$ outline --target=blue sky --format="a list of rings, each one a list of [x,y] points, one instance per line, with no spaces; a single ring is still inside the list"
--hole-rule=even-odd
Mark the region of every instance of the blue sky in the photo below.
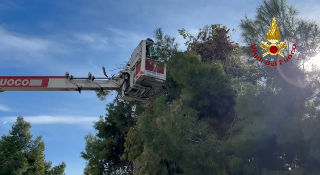
[[[202,0],[198,1],[184,0],[67,0],[0,0],[0,75],[52,75],[63,76],[66,71],[75,76],[86,76],[89,71],[96,76],[103,76],[101,67],[105,66],[108,74],[117,72],[119,67],[127,61],[140,40],[153,36],[153,31],[158,27],[162,27],[165,33],[176,37],[182,45],[183,41],[176,30],[183,28],[192,33],[207,24],[221,23],[230,28],[238,28],[240,20],[246,13],[251,19],[254,15],[255,10],[262,1],[249,0],[245,1],[232,0],[224,1]],[[0,94],[0,134],[7,134],[18,115],[24,116],[25,120],[31,122],[32,127],[31,131],[34,136],[42,135],[46,146],[45,154],[47,160],[52,161],[55,166],[63,161],[67,163],[66,175],[81,175],[86,162],[80,157],[80,153],[85,148],[84,136],[90,132],[95,132],[92,128],[93,122],[99,119],[99,115],[105,115],[105,105],[113,99],[111,98],[104,102],[100,101],[93,92],[84,92],[80,95],[76,92],[6,92]],[[300,16],[315,20],[320,19],[320,12],[316,12],[320,7],[320,2],[309,0],[301,1],[293,0],[288,3],[299,8]],[[241,42],[238,31],[231,36],[237,42]],[[7,124],[1,124],[6,120]]]

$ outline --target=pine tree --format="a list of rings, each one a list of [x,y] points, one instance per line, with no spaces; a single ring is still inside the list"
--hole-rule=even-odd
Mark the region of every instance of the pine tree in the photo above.
[[[218,122],[228,121],[228,112],[232,111],[235,95],[231,87],[231,79],[224,71],[222,63],[208,62],[203,61],[202,57],[191,51],[183,52],[172,49],[166,49],[165,51],[171,50],[173,54],[164,53],[171,56],[167,59],[168,75],[167,87],[170,87],[169,92],[166,96],[158,96],[149,100],[147,104],[140,106],[140,110],[137,114],[137,124],[129,132],[126,142],[126,154],[128,159],[134,162],[137,166],[135,173],[139,174],[223,174],[226,170],[221,159],[225,156],[219,152],[222,150],[221,140],[227,136],[227,126],[220,126]],[[174,38],[166,39],[172,44],[163,44],[161,36],[163,36],[162,31],[157,33],[156,42],[159,42],[158,47],[163,48],[169,45],[173,46]],[[160,49],[158,55],[164,55]]]
[[[25,175],[32,175],[37,174],[42,175],[64,175],[64,172],[66,165],[63,161],[62,164],[55,167],[51,168],[51,162],[46,162],[45,157],[43,153],[45,148],[44,142],[42,141],[40,136],[33,140],[30,131],[31,126],[29,122],[24,121],[23,117],[18,117],[16,121],[8,135],[3,135],[0,140],[0,174]]]
[[[237,121],[233,129],[233,138],[229,141],[230,145],[230,153],[246,161],[247,165],[255,170],[257,174],[286,174],[290,172],[297,174],[319,174],[318,161],[310,154],[315,146],[313,141],[307,138],[306,129],[311,137],[316,135],[315,126],[310,125],[310,121],[317,121],[314,117],[318,116],[318,110],[316,110],[316,104],[309,99],[316,91],[319,85],[314,76],[320,74],[315,71],[311,72],[306,72],[303,68],[303,62],[313,56],[318,46],[319,34],[316,27],[313,22],[309,22],[298,18],[296,9],[288,5],[286,1],[282,0],[270,0],[264,2],[257,10],[256,18],[252,20],[245,17],[241,22],[242,35],[247,45],[247,50],[248,56],[252,57],[252,52],[251,45],[256,44],[259,46],[261,41],[266,41],[265,37],[269,29],[273,17],[276,18],[281,36],[281,40],[286,42],[288,46],[284,52],[287,56],[291,52],[293,43],[297,44],[297,49],[296,53],[290,61],[276,67],[267,66],[263,64],[258,66],[259,70],[254,83],[250,83],[245,86],[244,90],[240,92],[237,101]],[[266,56],[264,61],[278,61],[283,58],[280,56]],[[262,55],[261,49],[258,50],[259,55]]]
[[[85,169],[85,173],[88,174],[101,175],[105,173],[110,174],[132,173],[132,163],[129,161],[121,159],[125,149],[124,147],[125,139],[130,128],[135,125],[136,120],[133,109],[134,102],[126,102],[121,99],[120,95],[118,95],[113,102],[107,105],[107,112],[106,117],[100,116],[100,120],[95,123],[94,127],[98,134],[94,135],[90,133],[85,137],[86,142],[86,146],[85,151],[81,152],[81,157],[87,161],[87,165]]]

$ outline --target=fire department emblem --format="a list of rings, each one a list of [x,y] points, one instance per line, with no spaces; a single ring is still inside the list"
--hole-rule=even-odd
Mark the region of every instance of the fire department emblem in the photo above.
[[[263,50],[268,51],[261,55],[264,57],[269,54],[274,56],[279,54],[280,56],[284,57],[283,53],[279,52],[282,50],[286,48],[286,42],[281,42],[278,44],[277,44],[281,39],[281,37],[279,31],[278,25],[277,25],[275,17],[273,17],[271,25],[269,30],[266,36],[267,41],[268,41],[272,44],[268,44],[268,42],[261,41],[261,44],[263,45],[260,46]]]

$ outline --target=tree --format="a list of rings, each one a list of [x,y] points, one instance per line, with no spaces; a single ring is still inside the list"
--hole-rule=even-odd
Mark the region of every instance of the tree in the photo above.
[[[318,91],[320,84],[317,78],[320,74],[319,69],[308,72],[304,71],[299,65],[317,51],[317,43],[316,28],[311,28],[312,24],[300,19],[293,22],[288,19],[296,19],[296,10],[280,0],[271,0],[263,3],[258,9],[256,20],[250,20],[246,18],[241,23],[244,40],[248,42],[246,47],[241,47],[233,43],[228,34],[228,29],[224,26],[216,24],[202,28],[196,37],[189,34],[183,29],[178,31],[184,38],[189,39],[186,43],[187,51],[179,51],[174,38],[164,34],[160,28],[155,31],[155,45],[152,51],[153,59],[165,62],[167,66],[167,77],[166,86],[169,92],[165,95],[158,95],[151,98],[145,104],[121,102],[117,97],[112,104],[107,106],[108,113],[106,118],[101,120],[95,127],[98,132],[96,136],[91,135],[87,136],[86,158],[89,162],[86,171],[92,174],[100,174],[107,166],[113,170],[108,173],[114,173],[126,165],[130,165],[130,170],[126,173],[143,174],[197,174],[240,175],[273,174],[277,175],[294,174],[320,174],[319,161],[320,157],[318,153],[320,145],[317,126],[320,120],[316,117],[320,115],[318,108],[320,101]],[[246,63],[240,58],[243,53],[251,53],[251,43],[263,41],[268,30],[273,16],[278,18],[282,39],[289,43],[302,42],[296,45],[302,48],[297,53],[298,59],[276,69],[254,63],[250,64]],[[134,115],[134,123],[127,124],[130,117]],[[130,111],[134,105],[135,111],[129,115],[125,111]],[[275,58],[267,56],[267,61]],[[93,173],[94,168],[97,172]]]
[[[95,135],[89,134],[85,137],[86,143],[85,151],[81,152],[81,157],[87,161],[87,165],[85,171],[86,174],[101,174],[106,173],[111,174],[132,173],[133,163],[131,160],[132,156],[139,154],[142,150],[142,148],[138,146],[134,148],[130,147],[130,137],[132,140],[135,134],[129,133],[129,129],[131,132],[135,126],[137,114],[141,105],[131,102],[126,102],[121,99],[120,95],[121,91],[118,91],[118,94],[112,103],[108,104],[106,108],[108,112],[105,118],[101,117],[99,121],[93,126],[98,133]],[[157,29],[155,32],[157,40],[154,45],[151,51],[152,51],[153,59],[160,61],[167,62],[174,54],[178,46],[170,36],[163,34],[161,29]],[[109,91],[100,91],[96,93],[100,100],[105,100],[109,93]],[[124,154],[127,147],[129,147],[135,150],[128,154]],[[134,142],[141,140],[137,138],[131,141]],[[125,143],[125,138],[129,135],[130,136]],[[131,109],[135,107],[134,111]]]
[[[243,76],[246,72],[247,67],[242,58],[241,60],[242,51],[238,43],[234,43],[229,35],[229,29],[221,24],[213,24],[209,25],[205,25],[202,29],[201,27],[195,37],[183,29],[178,30],[180,34],[183,38],[187,40],[185,44],[187,47],[187,51],[195,52],[201,56],[202,61],[209,62],[219,62],[223,64],[223,67],[226,73],[238,78]],[[236,30],[234,29],[231,31],[236,32]]]
[[[231,87],[231,79],[224,71],[223,66],[221,62],[211,62],[203,61],[202,57],[192,51],[183,52],[172,49],[167,49],[173,52],[167,60],[167,86],[170,87],[169,92],[166,96],[158,96],[149,100],[147,104],[141,106],[140,112],[137,112],[137,123],[135,127],[130,130],[126,138],[125,151],[128,159],[137,165],[135,174],[225,174],[227,170],[226,162],[222,161],[224,157],[220,152],[223,146],[222,141],[228,137],[228,124],[232,118],[230,114],[233,110],[235,94]],[[164,46],[173,44],[161,44],[162,31],[157,33],[156,42],[159,42],[160,48],[167,48]],[[174,43],[174,37],[166,40]],[[161,55],[161,50],[158,50],[158,54]]]
[[[25,121],[24,121],[23,117],[18,117],[16,122],[12,127],[12,131],[9,132],[9,135],[3,135],[0,140],[0,174],[26,175],[42,174],[45,175],[64,175],[64,172],[66,165],[64,162],[56,167],[51,168],[51,162],[46,162],[45,157],[43,153],[45,148],[44,142],[41,139],[41,135],[34,140],[32,140],[32,136],[30,132],[31,124]]]
[[[94,127],[97,132],[95,136],[90,133],[85,137],[86,142],[86,146],[85,151],[81,152],[81,157],[87,161],[87,165],[85,169],[85,174],[99,175],[104,173],[117,175],[116,174],[130,173],[132,170],[132,164],[130,161],[122,160],[121,157],[124,152],[124,146],[125,138],[127,134],[129,129],[135,124],[136,120],[133,109],[134,102],[126,102],[121,99],[120,95],[118,95],[113,102],[107,105],[107,112],[108,112],[104,118],[101,115],[99,121],[95,123]]]
[[[45,174],[48,175],[62,175],[66,174],[64,173],[66,166],[67,165],[63,162],[60,164],[54,167],[50,167],[52,166],[52,162],[48,162],[46,163]]]
[[[198,36],[193,36],[185,31],[185,29],[178,30],[181,35],[186,39],[188,38],[188,40],[185,44],[187,45],[187,51],[192,51],[200,55],[201,55],[203,61],[219,61],[225,64],[228,59],[229,54],[238,46],[232,42],[227,34],[228,34],[229,30],[226,26],[222,26],[221,24],[213,24],[210,26],[207,25],[200,29],[198,34],[196,35]]]
[[[199,101],[193,100],[195,105],[202,105],[204,109],[195,108],[200,111],[200,116],[207,115],[206,118],[207,122],[210,122],[213,128],[217,129],[217,134],[219,133],[220,138],[228,139],[228,131],[232,124],[235,115],[234,110],[235,102],[234,104],[235,94],[234,92],[239,88],[234,85],[242,81],[243,77],[246,77],[246,70],[249,66],[244,65],[241,58],[242,52],[238,44],[233,42],[228,34],[229,29],[221,24],[213,24],[209,26],[207,25],[200,29],[198,34],[194,36],[188,33],[183,29],[178,31],[184,38],[189,40],[185,43],[187,47],[187,52],[193,52],[200,55],[202,62],[207,63],[208,68],[214,65],[218,66],[221,65],[221,71],[205,75],[196,73],[205,71],[204,67],[198,69],[198,65],[192,69],[191,67],[187,68],[190,72],[186,73],[187,77],[181,75],[179,76],[184,78],[191,77],[185,84],[185,88],[187,86],[196,88],[191,92],[196,93],[203,93],[197,97],[199,97]],[[214,88],[217,83],[217,79],[221,80],[220,84],[224,87],[224,83],[228,84],[228,86],[233,86],[233,88]],[[210,88],[200,90],[197,86],[207,81],[207,84]],[[224,94],[218,97],[214,96],[206,95],[212,92],[219,94]],[[192,79],[198,79],[199,81],[192,86],[188,83],[193,81]],[[225,72],[230,77],[226,78],[221,78]],[[181,61],[180,61],[179,65],[189,65]],[[181,70],[173,65],[169,65],[174,69]],[[203,102],[209,103],[203,106]],[[226,111],[224,112],[216,112],[218,111]]]
[[[215,111],[218,108],[213,108],[206,113],[203,109],[207,105],[210,110],[209,103],[201,103],[199,97],[206,93],[205,79],[209,79],[211,75],[216,77],[211,79],[212,83],[218,80],[221,81],[221,86],[215,87],[221,89],[220,93],[214,89],[211,95],[208,91],[206,95],[208,98],[222,95],[227,85],[223,83],[224,79],[221,67],[213,64],[209,65],[205,63],[201,63],[201,58],[195,54],[177,55],[178,62],[189,63],[181,69],[175,69],[177,73],[172,75],[174,79],[177,78],[177,82],[185,86],[182,90],[180,97],[169,104],[165,102],[165,98],[161,97],[149,103],[143,113],[139,115],[137,127],[143,143],[143,152],[136,158],[136,162],[140,165],[138,169],[138,174],[150,174],[154,173],[173,174],[208,174],[212,173],[217,174],[222,173],[224,169],[220,165],[219,160],[220,156],[218,152],[220,147],[219,140],[219,136],[214,128],[204,118],[210,117],[214,118],[214,116],[206,116],[212,110],[218,116],[223,110],[223,105],[220,106],[221,111]],[[197,81],[191,81],[193,76],[184,71],[190,71],[191,66],[197,67],[199,70],[194,71],[203,74],[203,76],[195,75],[193,77],[199,77]],[[216,98],[216,101],[211,101],[213,105],[220,99]],[[192,88],[198,88],[197,92]],[[220,72],[223,76],[218,76]],[[185,83],[189,83],[188,87]],[[204,117],[201,119],[201,114]]]
[[[234,136],[229,140],[230,146],[229,153],[246,161],[247,166],[254,168],[256,174],[288,174],[291,168],[291,173],[300,174],[319,174],[319,162],[314,151],[318,149],[318,143],[310,139],[310,137],[317,137],[316,127],[309,122],[316,124],[318,114],[317,105],[314,101],[315,97],[310,101],[311,97],[316,93],[320,83],[315,79],[315,75],[319,75],[319,71],[306,72],[302,66],[304,62],[317,52],[319,37],[319,33],[313,22],[306,21],[297,17],[298,10],[290,6],[283,0],[270,0],[264,2],[257,10],[256,18],[252,20],[245,16],[245,19],[241,21],[242,36],[247,45],[245,49],[250,57],[252,53],[251,45],[264,41],[273,17],[277,19],[282,41],[286,41],[288,46],[285,52],[287,56],[292,49],[290,44],[295,43],[297,46],[297,53],[291,60],[280,66],[275,67],[267,66],[263,64],[257,65],[258,71],[255,81],[261,83],[250,83],[245,86],[238,96],[236,109],[237,113],[236,123],[232,131]],[[280,61],[281,57],[265,56],[265,61]],[[258,50],[259,55],[262,55],[261,50]]]
[[[281,40],[286,42],[289,46],[284,50],[287,56],[292,49],[291,44],[295,43],[298,49],[293,59],[281,66],[283,76],[285,76],[287,82],[296,83],[294,80],[287,80],[294,76],[297,78],[302,75],[293,67],[303,67],[303,63],[316,54],[318,50],[320,33],[317,29],[317,23],[298,18],[298,10],[291,6],[289,6],[285,0],[270,0],[264,2],[257,10],[256,16],[254,20],[248,18],[247,16],[241,21],[240,26],[242,30],[242,36],[247,45],[245,48],[247,54],[252,55],[251,45],[255,44],[259,45],[261,42],[266,40],[266,35],[268,31],[273,17],[276,18],[279,29]],[[261,76],[277,75],[279,69],[273,69],[269,66],[265,66],[260,64],[261,72]],[[264,57],[265,61],[273,61],[275,57],[269,55],[269,56]],[[259,55],[262,55],[261,49],[258,49]],[[290,72],[286,71],[287,69],[294,70]],[[281,59],[280,55],[276,59],[277,60]]]

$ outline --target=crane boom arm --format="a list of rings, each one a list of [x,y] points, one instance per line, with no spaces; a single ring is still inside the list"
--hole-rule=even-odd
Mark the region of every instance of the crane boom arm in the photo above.
[[[111,79],[109,78],[91,78],[93,77],[78,78],[71,76],[70,77],[66,76],[0,76],[0,92],[5,91],[71,91],[92,90],[116,90],[120,89],[123,82],[122,78]]]
[[[151,50],[152,50],[153,40],[149,38],[142,40],[131,55],[130,59],[125,68],[119,72],[117,76],[113,75],[110,79],[107,75],[104,67],[102,68],[105,77],[99,78],[95,77],[89,72],[87,77],[76,77],[70,76],[68,72],[66,72],[65,76],[0,76],[0,92],[7,91],[76,91],[81,92],[81,90],[95,91],[104,90],[121,90],[122,99],[128,101],[136,101],[145,102],[151,97],[162,92],[163,92],[166,79],[166,64],[162,62],[151,59],[152,55]]]

